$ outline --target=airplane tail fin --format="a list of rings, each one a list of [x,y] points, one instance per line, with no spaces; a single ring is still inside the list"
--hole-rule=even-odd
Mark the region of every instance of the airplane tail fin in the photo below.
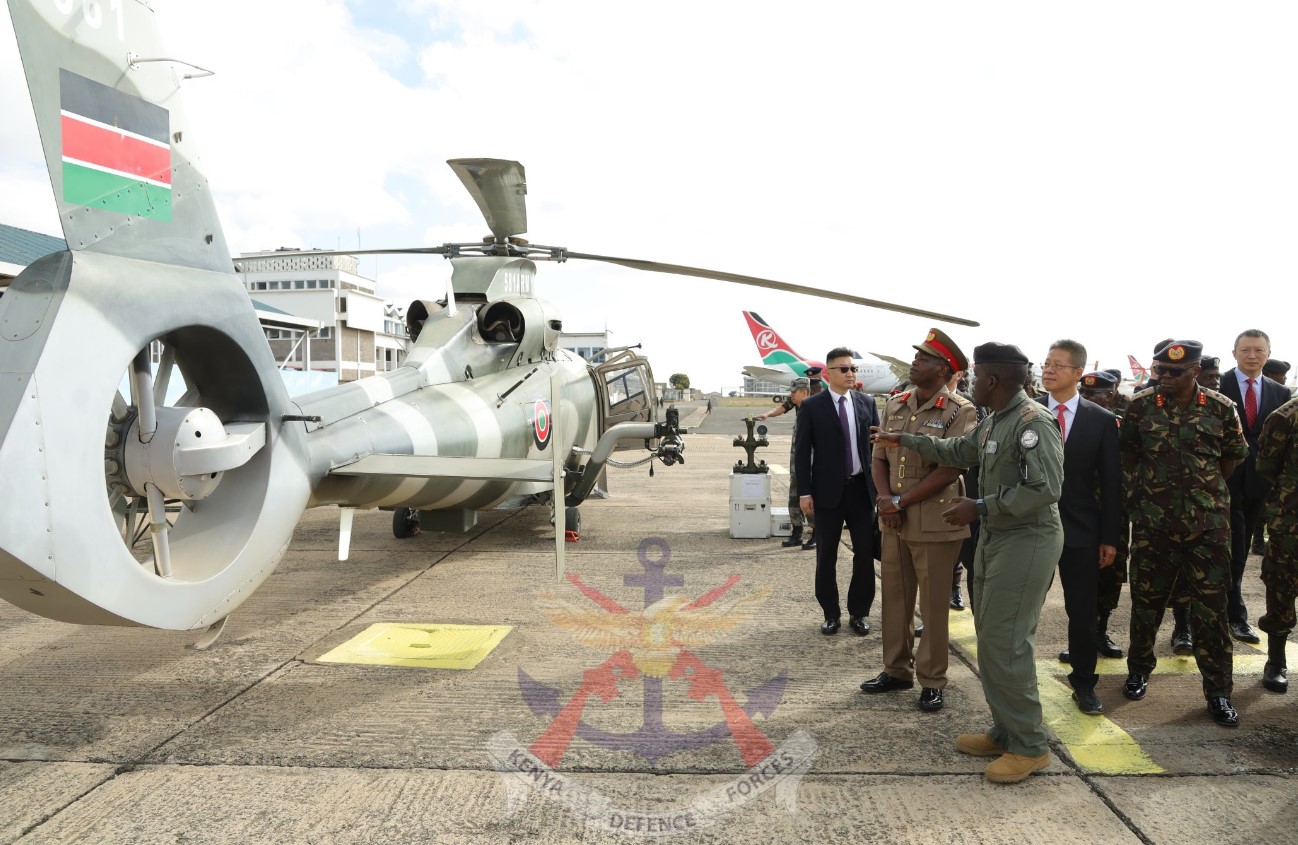
[[[68,249],[36,260],[13,281],[0,303],[0,477],[0,597],[40,615],[76,623],[131,624],[182,630],[218,623],[268,576],[284,551],[310,494],[304,426],[284,420],[294,412],[250,300],[236,275],[180,109],[179,84],[184,71],[159,44],[152,9],[142,0],[84,3],[59,0],[8,0]],[[168,386],[183,379],[184,396],[168,406]]]
[[[743,311],[747,324],[763,363],[769,365],[798,363],[805,360],[797,353],[755,312]]]
[[[1133,379],[1144,381],[1149,375],[1147,368],[1135,359],[1134,356],[1128,355],[1128,360]]]

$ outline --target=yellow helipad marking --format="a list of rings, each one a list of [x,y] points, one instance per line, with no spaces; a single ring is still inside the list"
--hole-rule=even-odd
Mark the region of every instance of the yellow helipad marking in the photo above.
[[[380,623],[374,625],[320,657],[318,662],[445,669],[472,669],[492,651],[511,630],[512,626],[482,626],[446,624]]]
[[[1151,760],[1131,736],[1106,717],[1081,714],[1071,699],[1071,688],[1052,679],[1038,682],[1044,721],[1067,748],[1074,760],[1085,769],[1099,774],[1153,774],[1165,771]],[[976,636],[971,612],[951,612],[949,619],[950,639],[977,660]],[[1037,661],[1038,676],[1066,675],[1069,667],[1058,662]],[[1106,663],[1121,667],[1125,675],[1125,660],[1100,660],[1101,665]]]

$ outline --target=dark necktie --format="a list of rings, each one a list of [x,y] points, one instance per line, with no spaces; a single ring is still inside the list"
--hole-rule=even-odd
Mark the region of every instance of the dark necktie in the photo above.
[[[842,395],[839,400],[838,414],[844,440],[845,475],[850,476],[852,473],[853,465],[851,439],[849,424],[849,420],[846,407],[847,397]]]
[[[1258,410],[1256,396],[1254,392],[1253,387],[1255,380],[1251,378],[1246,379],[1247,387],[1247,391],[1245,399],[1245,413],[1248,427],[1252,428],[1256,419]]]

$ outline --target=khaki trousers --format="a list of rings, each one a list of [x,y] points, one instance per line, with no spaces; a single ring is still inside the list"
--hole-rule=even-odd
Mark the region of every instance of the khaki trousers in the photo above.
[[[921,687],[945,689],[949,655],[948,620],[952,575],[963,541],[921,542],[902,540],[897,532],[883,532],[882,540],[881,577],[882,605],[882,642],[884,669],[890,676],[906,680],[918,680]],[[913,621],[917,594],[919,599],[919,610],[924,622],[924,633],[916,648],[914,637]]]

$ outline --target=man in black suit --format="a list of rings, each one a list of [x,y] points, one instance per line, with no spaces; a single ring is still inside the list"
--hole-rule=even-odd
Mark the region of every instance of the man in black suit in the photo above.
[[[1115,415],[1079,395],[1077,384],[1086,364],[1087,350],[1077,340],[1057,340],[1050,348],[1042,368],[1042,382],[1049,394],[1036,399],[1056,417],[1064,443],[1064,475],[1062,492],[1058,504],[1064,531],[1064,545],[1058,565],[1069,623],[1069,651],[1072,668],[1069,679],[1079,711],[1090,715],[1103,714],[1103,705],[1095,693],[1097,652],[1097,604],[1099,569],[1114,564],[1120,526],[1121,473],[1118,446],[1118,428]]]
[[[876,494],[870,471],[872,455],[870,427],[880,424],[875,398],[854,390],[857,370],[851,350],[841,346],[828,352],[823,378],[830,388],[803,401],[795,452],[795,469],[801,509],[809,517],[814,516],[817,532],[815,594],[825,616],[821,631],[830,636],[840,628],[841,612],[836,574],[837,553],[843,527],[846,523],[853,547],[853,569],[847,600],[851,629],[860,636],[869,632],[867,617],[875,597],[874,550],[874,505]]]
[[[1241,586],[1251,538],[1260,523],[1263,507],[1270,485],[1256,470],[1257,445],[1266,417],[1290,399],[1287,388],[1263,376],[1263,368],[1270,355],[1269,336],[1260,330],[1250,329],[1241,333],[1236,339],[1233,351],[1237,366],[1223,374],[1221,392],[1236,404],[1250,451],[1248,457],[1229,478],[1231,521],[1231,581],[1227,611],[1230,633],[1238,641],[1257,644],[1261,640],[1248,623],[1248,614],[1242,598]]]

